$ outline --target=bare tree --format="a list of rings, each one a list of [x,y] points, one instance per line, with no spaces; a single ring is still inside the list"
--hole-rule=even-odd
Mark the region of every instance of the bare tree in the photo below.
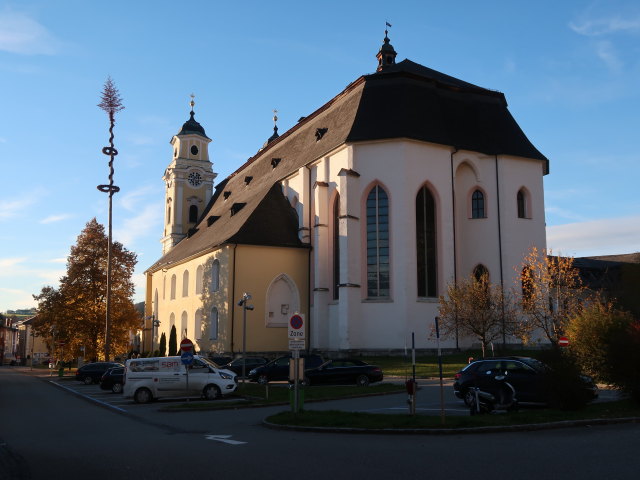
[[[579,314],[589,295],[586,288],[581,281],[578,269],[573,266],[574,261],[573,257],[552,256],[550,252],[532,247],[525,257],[521,266],[521,302],[523,313],[523,328],[528,331],[540,330],[552,344],[556,344],[559,337],[564,334],[570,318]]]
[[[478,278],[472,275],[458,283],[447,285],[447,296],[441,296],[439,300],[440,304],[439,310],[443,336],[453,336],[456,332],[476,338],[481,344],[483,355],[489,343],[502,337],[503,329],[510,334],[516,332],[516,318],[514,306],[510,292],[505,293],[500,286],[489,282],[488,274],[484,273]]]

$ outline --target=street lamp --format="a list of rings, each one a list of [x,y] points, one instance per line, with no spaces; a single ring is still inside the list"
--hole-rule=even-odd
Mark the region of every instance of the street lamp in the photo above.
[[[247,310],[254,310],[254,305],[248,305],[247,303],[251,298],[251,294],[244,292],[242,298],[238,303],[238,305],[243,307],[243,343],[242,366],[242,383],[244,386],[246,375],[246,314]]]
[[[155,329],[160,326],[161,321],[157,320],[155,314],[150,315],[144,318],[152,320],[151,325],[151,335],[150,348],[152,355],[155,350],[154,349]]]

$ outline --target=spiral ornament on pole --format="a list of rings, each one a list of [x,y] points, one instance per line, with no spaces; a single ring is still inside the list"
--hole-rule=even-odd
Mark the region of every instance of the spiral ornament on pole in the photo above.
[[[120,188],[114,184],[114,160],[118,152],[114,145],[114,135],[113,131],[115,123],[115,113],[125,108],[124,107],[118,91],[110,77],[108,77],[101,95],[101,103],[97,105],[108,114],[110,123],[109,134],[109,146],[103,148],[102,153],[110,157],[109,164],[109,184],[98,185],[97,188],[101,192],[109,194],[108,209],[108,239],[107,262],[107,268],[105,336],[104,357],[107,362],[110,358],[110,347],[111,337],[110,333],[111,297],[111,276],[112,264],[111,260],[112,252],[112,199],[114,194],[120,191]]]

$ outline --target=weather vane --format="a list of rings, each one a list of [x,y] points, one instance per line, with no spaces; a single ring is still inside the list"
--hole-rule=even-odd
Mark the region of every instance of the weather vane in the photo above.
[[[191,108],[191,112],[195,111],[194,110],[195,102],[194,100],[195,96],[193,93],[190,95],[191,99],[190,104]]]

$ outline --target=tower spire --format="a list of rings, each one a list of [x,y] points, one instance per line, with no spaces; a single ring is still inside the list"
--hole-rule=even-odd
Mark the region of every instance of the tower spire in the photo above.
[[[394,48],[390,43],[388,36],[388,28],[392,26],[389,22],[385,22],[386,26],[385,31],[385,36],[383,40],[383,44],[380,49],[376,56],[378,60],[378,66],[376,71],[379,72],[383,70],[390,65],[395,64],[395,60],[397,53]]]

